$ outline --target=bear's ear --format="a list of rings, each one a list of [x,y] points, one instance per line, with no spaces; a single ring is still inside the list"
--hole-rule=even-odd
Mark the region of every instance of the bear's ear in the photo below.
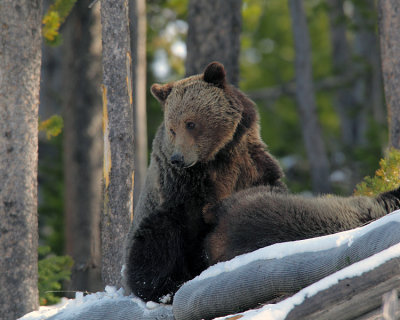
[[[157,84],[153,84],[151,87],[151,92],[154,97],[160,102],[163,104],[169,95],[172,89],[172,85],[170,84],[161,85]]]
[[[224,67],[221,63],[217,62],[211,62],[206,68],[204,72],[203,79],[207,82],[213,84],[218,87],[222,88],[225,86],[226,82],[226,75]]]

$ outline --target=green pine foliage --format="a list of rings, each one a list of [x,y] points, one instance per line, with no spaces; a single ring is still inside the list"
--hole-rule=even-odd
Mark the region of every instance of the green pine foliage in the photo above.
[[[356,186],[355,195],[375,196],[383,192],[386,192],[398,188],[400,184],[400,150],[395,149],[391,149],[385,158],[381,159],[379,163],[380,167],[375,173],[375,177],[365,177],[363,181]]]
[[[39,131],[45,131],[47,139],[50,139],[57,136],[62,132],[63,126],[63,121],[62,117],[57,115],[53,115],[48,119],[40,122],[39,125]]]
[[[59,33],[59,29],[61,25],[65,20],[71,11],[73,7],[77,0],[55,0],[49,8],[42,21],[43,26],[42,33],[46,43],[49,45],[55,46],[60,44],[62,39]]]
[[[54,304],[60,301],[60,291],[62,287],[62,282],[70,278],[73,261],[71,257],[67,256],[61,256],[49,255],[51,249],[47,246],[39,247],[39,258],[38,267],[39,279],[38,283],[39,291],[39,299],[41,305],[49,305]]]

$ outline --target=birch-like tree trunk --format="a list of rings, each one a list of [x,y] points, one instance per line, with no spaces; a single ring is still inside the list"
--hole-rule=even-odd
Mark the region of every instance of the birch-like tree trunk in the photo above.
[[[388,110],[389,122],[389,135],[390,145],[396,149],[400,149],[400,65],[399,61],[400,53],[400,2],[397,0],[381,0],[378,2],[380,18],[379,19],[379,29],[381,53],[382,68],[384,83],[384,87],[386,102]]]
[[[102,40],[103,64],[103,120],[104,142],[104,165],[103,169],[104,181],[104,206],[101,221],[102,265],[102,277],[105,285],[123,286],[121,272],[123,261],[123,255],[124,241],[133,217],[133,199],[134,173],[133,126],[131,68],[131,57],[128,12],[128,0],[102,0],[101,5]]]
[[[134,158],[135,170],[134,207],[137,202],[141,190],[145,182],[148,160],[147,135],[146,99],[146,31],[147,27],[146,22],[146,0],[131,0],[129,7],[130,31],[132,58],[132,89],[134,93],[133,102],[134,130]]]
[[[294,37],[295,57],[296,87],[296,96],[299,112],[303,137],[310,165],[313,193],[325,193],[330,192],[331,188],[329,178],[330,172],[330,168],[326,150],[322,137],[322,132],[318,122],[315,97],[312,74],[310,39],[306,22],[305,13],[303,7],[303,1],[299,0],[289,0],[289,7],[292,20],[292,28]]]
[[[64,140],[64,145],[65,207],[65,241],[66,253],[73,258],[74,264],[70,282],[68,286],[70,291],[83,291],[96,292],[103,288],[101,276],[100,220],[102,188],[101,182],[102,176],[102,161],[103,149],[102,126],[101,81],[101,32],[99,4],[88,10],[91,0],[81,0],[76,3],[69,17],[64,30],[63,87]]]
[[[0,150],[0,308],[0,318],[14,320],[38,307],[38,289],[37,285],[38,277],[37,261],[38,250],[37,190],[38,128],[38,117],[41,53],[41,26],[42,0],[2,0],[0,7]]]
[[[220,1],[212,0],[201,0],[203,1],[189,0],[188,22],[189,26],[187,40],[186,76],[202,73],[208,64],[213,61],[218,61],[224,64],[229,82],[237,86],[239,82],[239,63],[240,43],[241,21],[241,0]]]

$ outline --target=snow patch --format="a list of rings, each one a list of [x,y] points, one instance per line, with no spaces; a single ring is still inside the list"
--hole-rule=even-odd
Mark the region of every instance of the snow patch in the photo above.
[[[75,295],[75,299],[62,298],[62,301],[58,304],[50,306],[43,306],[38,310],[27,314],[18,320],[43,320],[55,315],[58,313],[63,312],[63,316],[67,316],[72,317],[82,312],[87,308],[88,309],[96,305],[99,305],[103,303],[107,300],[123,301],[130,300],[134,302],[143,310],[143,314],[145,314],[160,307],[171,308],[173,306],[167,306],[153,302],[148,302],[146,303],[142,300],[132,295],[128,296],[124,296],[124,289],[122,288],[118,289],[112,286],[106,286],[105,291],[91,294],[85,296],[83,292],[77,292]]]

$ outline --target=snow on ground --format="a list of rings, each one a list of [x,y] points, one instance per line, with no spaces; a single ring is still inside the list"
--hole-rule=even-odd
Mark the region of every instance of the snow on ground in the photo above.
[[[124,296],[124,291],[122,288],[118,290],[114,287],[110,286],[106,286],[105,291],[91,294],[84,296],[83,292],[77,292],[75,299],[62,298],[62,301],[58,304],[50,306],[41,306],[39,310],[27,314],[17,320],[41,320],[46,319],[62,311],[63,311],[65,316],[68,315],[72,316],[81,312],[85,309],[88,309],[96,305],[100,305],[106,301],[113,300],[116,302],[121,301],[131,300],[144,310],[153,310],[161,306],[160,304],[153,302],[148,302],[146,303],[140,299],[133,296]]]

